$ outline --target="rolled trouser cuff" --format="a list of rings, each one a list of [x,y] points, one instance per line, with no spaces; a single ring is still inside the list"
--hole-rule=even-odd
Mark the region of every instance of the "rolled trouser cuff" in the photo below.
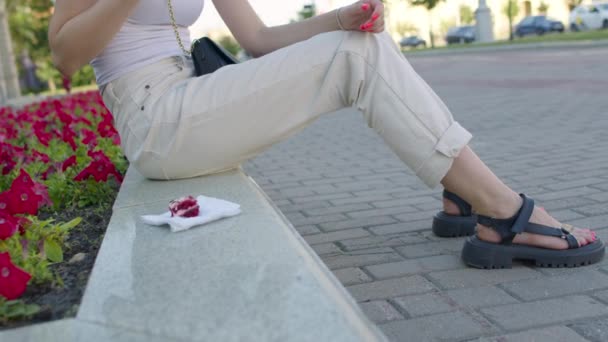
[[[454,159],[459,155],[461,150],[468,144],[472,137],[472,134],[464,128],[457,122],[454,121],[439,139],[434,148],[432,153],[421,165],[416,171],[416,175],[430,188],[435,188],[445,176],[451,167]]]

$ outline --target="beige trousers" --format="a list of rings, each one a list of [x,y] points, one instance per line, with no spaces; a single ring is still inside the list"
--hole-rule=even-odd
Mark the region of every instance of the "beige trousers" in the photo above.
[[[354,106],[361,112],[368,125],[381,135],[390,148],[430,187],[438,185],[461,150],[471,140],[471,134],[456,122],[442,101],[411,67],[387,33],[375,34],[348,31],[336,31],[322,34],[243,63],[224,67],[211,74],[196,78],[190,59],[182,56],[164,59],[130,73],[106,85],[102,90],[104,102],[113,114],[116,127],[120,134],[124,153],[133,166],[145,176],[154,179],[177,179],[209,174],[236,167],[243,162],[302,129],[321,115],[349,106]]]

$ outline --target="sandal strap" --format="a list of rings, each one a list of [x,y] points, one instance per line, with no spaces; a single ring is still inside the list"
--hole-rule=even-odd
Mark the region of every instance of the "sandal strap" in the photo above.
[[[558,237],[567,241],[569,249],[578,248],[579,244],[575,237],[571,233],[565,226],[560,229],[544,225],[533,223],[528,223],[525,229],[525,232],[541,235]]]
[[[525,231],[525,229],[528,224],[534,208],[534,200],[521,193],[520,196],[523,200],[522,205],[518,211],[513,217],[506,219],[498,219],[482,215],[478,215],[477,222],[482,225],[490,227],[497,231],[501,237],[501,243],[506,244],[510,244],[516,235]]]
[[[451,201],[458,206],[461,216],[471,216],[472,212],[472,208],[470,204],[456,194],[444,189],[443,193],[443,197]]]
[[[517,213],[513,217],[506,219],[497,219],[479,214],[477,220],[478,223],[491,228],[498,232],[501,237],[501,244],[511,244],[515,236],[520,233],[524,232],[541,235],[557,237],[567,240],[569,249],[578,248],[579,244],[575,237],[571,233],[573,227],[569,225],[565,225],[560,229],[544,225],[528,222],[531,216],[534,208],[534,200],[520,193],[523,200],[523,204]]]

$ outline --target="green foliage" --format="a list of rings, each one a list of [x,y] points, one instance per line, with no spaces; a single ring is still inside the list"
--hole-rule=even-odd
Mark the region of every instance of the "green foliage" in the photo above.
[[[475,20],[475,16],[473,11],[472,8],[466,5],[461,5],[459,8],[460,21],[463,25],[467,25],[472,24]]]
[[[565,0],[565,1],[568,6],[570,11],[581,4],[582,4],[583,0]]]
[[[27,318],[32,316],[40,311],[40,307],[35,304],[27,304],[21,300],[14,300],[8,301],[0,296],[0,323],[6,323],[11,320],[23,318]]]
[[[422,6],[426,8],[426,9],[430,11],[436,7],[440,2],[444,1],[446,0],[410,0],[410,3],[415,6]]]
[[[453,19],[449,19],[441,21],[439,31],[440,35],[445,36],[449,30],[451,28],[457,26],[456,23],[457,22]]]
[[[400,21],[394,26],[393,30],[401,36],[405,36],[417,34],[419,30],[416,26],[410,23],[404,21]]]
[[[520,11],[520,8],[517,0],[508,0],[503,8],[502,13],[506,16],[511,20],[516,17],[517,17]]]
[[[316,5],[314,4],[306,4],[308,5],[304,5],[302,9],[298,12],[298,21],[301,21],[312,17],[316,15]]]
[[[63,251],[62,247],[69,231],[81,222],[81,218],[77,218],[67,223],[54,223],[54,219],[41,220],[33,216],[25,216],[31,222],[25,225],[24,234],[18,233],[3,241],[0,241],[0,252],[4,252],[8,251],[14,264],[32,275],[31,283],[40,284],[50,282],[56,285],[62,285],[61,278],[51,272],[48,266],[54,263],[63,261]]]
[[[538,12],[542,14],[546,14],[548,11],[549,5],[547,4],[543,1],[542,0],[538,7]]]
[[[236,56],[241,49],[241,48],[237,41],[231,36],[225,35],[220,38],[218,42],[221,46],[231,53],[231,54]]]
[[[19,56],[25,51],[32,59],[37,67],[36,75],[42,80],[49,83],[53,88],[55,84],[61,84],[61,75],[52,64],[51,55],[48,39],[48,27],[54,5],[54,1],[50,0],[6,0],[6,5],[11,36],[16,57],[16,64],[21,72],[23,72],[21,63],[19,61]],[[91,67],[86,67],[74,75],[73,82],[73,86],[78,86],[91,84],[94,80],[94,76]]]

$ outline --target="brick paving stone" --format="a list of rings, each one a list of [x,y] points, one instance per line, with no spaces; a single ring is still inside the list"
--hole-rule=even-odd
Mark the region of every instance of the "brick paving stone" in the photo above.
[[[378,208],[394,207],[399,206],[417,206],[421,204],[428,203],[432,203],[436,205],[441,202],[434,198],[430,196],[421,196],[423,197],[403,198],[394,199],[379,201],[375,201],[371,202],[372,205]]]
[[[426,230],[430,230],[432,226],[432,219],[430,218],[424,220],[408,222],[401,222],[392,224],[384,225],[377,226],[369,228],[369,231],[377,235],[384,235],[401,233],[408,232],[413,232]]]
[[[375,201],[389,200],[393,198],[389,195],[373,195],[369,196],[360,196],[348,198],[339,199],[331,200],[329,201],[334,205],[342,205],[358,203],[371,203]]]
[[[340,213],[356,212],[357,211],[364,210],[372,208],[372,206],[368,204],[360,203],[358,204],[353,204],[338,206],[332,206],[321,208],[309,209],[303,210],[303,213],[308,216],[316,216],[333,214]]]
[[[321,232],[316,226],[312,225],[297,225],[299,226],[295,226],[296,230],[303,236],[308,235],[321,233]]]
[[[572,197],[568,198],[561,199],[548,201],[543,201],[539,204],[549,211],[564,209],[571,209],[576,208],[581,206],[590,205],[597,203],[597,202],[591,199],[583,197]]]
[[[409,206],[398,206],[400,207],[381,208],[377,208],[348,213],[346,215],[353,219],[375,216],[393,215],[411,212],[415,212],[417,209],[413,207]]]
[[[349,229],[330,233],[326,233],[310,235],[305,236],[304,238],[308,243],[312,245],[322,243],[337,241],[344,239],[349,239],[367,236],[371,235],[366,231],[362,229]]]
[[[405,257],[408,258],[416,258],[434,255],[445,254],[455,254],[460,255],[464,242],[465,238],[453,238],[449,239],[443,239],[438,241],[416,244],[400,247],[395,247],[395,250]]]
[[[550,212],[553,217],[561,222],[561,221],[565,221],[583,218],[587,217],[585,215],[575,211],[573,210],[565,209],[563,210],[554,210]]]
[[[509,304],[480,310],[489,319],[505,329],[519,329],[532,328],[539,325],[550,324],[554,324],[563,322],[590,318],[604,315],[608,315],[608,307],[604,304],[586,296],[578,295],[576,296],[564,297],[525,303]]]
[[[598,178],[594,177],[593,178],[575,179],[577,180],[568,181],[564,181],[552,184],[547,184],[545,187],[550,190],[560,190],[579,187],[584,186],[590,185],[594,185],[598,183]]]
[[[494,53],[468,53],[464,55],[410,56],[411,63],[446,103],[458,121],[474,135],[471,145],[484,161],[514,189],[528,194],[566,223],[599,229],[598,234],[603,241],[608,241],[608,174],[608,140],[605,133],[608,129],[608,115],[598,115],[598,108],[607,108],[608,100],[599,84],[605,84],[608,65],[604,63],[608,48],[578,48]],[[431,231],[432,217],[441,207],[441,189],[428,189],[396,156],[355,110],[347,109],[320,118],[303,131],[275,146],[243,166],[277,204],[310,244],[322,255],[322,259],[353,270],[391,263],[365,253],[375,250],[392,255],[400,261],[441,256],[458,257],[464,239],[445,239],[434,236]],[[403,294],[401,287],[384,291],[385,281],[370,281],[363,284],[380,299],[394,305],[395,298],[439,291],[463,306],[464,315],[486,328],[461,338],[460,324],[444,325],[442,332],[431,331],[419,332],[418,326],[435,327],[435,317],[452,317],[450,313],[409,319],[407,312],[399,311],[406,318],[389,322],[402,333],[397,340],[411,340],[419,334],[419,340],[431,340],[447,336],[444,340],[461,342],[465,339],[503,335],[507,338],[534,338],[555,329],[570,337],[563,325],[582,323],[574,319],[559,326],[542,324],[543,315],[530,318],[531,330],[509,329],[497,331],[478,317],[480,309],[500,308],[518,301],[500,287],[527,283],[532,287],[520,290],[530,298],[542,295],[543,282],[552,300],[562,299],[560,287],[549,285],[554,279],[564,289],[588,289],[582,294],[607,305],[605,291],[592,286],[608,274],[608,259],[597,264],[577,269],[535,269],[518,265],[512,270],[488,271],[468,269],[450,269],[428,273],[423,269],[413,275],[432,289]],[[590,273],[597,275],[587,284],[582,284],[574,277]],[[356,212],[357,205],[372,206],[367,212]],[[589,322],[596,322],[608,316],[593,316]],[[353,256],[341,253],[361,251],[363,255]],[[523,303],[517,305],[535,304],[541,298]],[[442,68],[448,61],[453,68]],[[459,299],[471,303],[465,307]],[[342,275],[344,282],[353,281]],[[578,96],[562,96],[571,92]]]
[[[339,241],[340,246],[346,251],[353,251],[362,249],[366,249],[374,247],[389,247],[409,245],[426,241],[425,239],[415,234],[399,234],[401,235],[383,236],[373,236]]]
[[[357,267],[351,267],[347,268],[333,270],[334,275],[339,279],[344,286],[353,285],[372,281],[373,279],[359,268]]]
[[[608,318],[606,317],[593,320],[589,320],[569,325],[569,327],[587,339],[591,341],[595,341],[599,342],[608,341]]]
[[[608,288],[608,275],[592,270],[583,269],[582,271],[570,274],[548,278],[531,279],[518,281],[502,285],[502,288],[515,296],[527,301],[541,299],[585,292],[595,290]]]
[[[372,217],[368,217],[355,219],[351,219],[328,223],[323,223],[319,224],[320,228],[327,232],[353,228],[361,228],[380,225],[388,224],[397,222],[398,221],[389,216],[376,216]]]
[[[601,291],[593,293],[593,295],[596,299],[597,298],[607,304],[608,304],[608,290],[604,291]]]
[[[416,275],[407,277],[391,279],[356,285],[348,286],[347,289],[356,300],[361,302],[376,299],[383,299],[433,291],[436,287],[421,276]]]
[[[291,223],[297,226],[300,225],[312,225],[322,223],[341,221],[347,218],[344,214],[327,214],[329,215],[324,215],[308,217],[297,217],[292,219],[292,217],[288,216]]]
[[[591,205],[575,208],[574,210],[585,215],[593,216],[597,215],[608,214],[608,203],[602,203],[600,204]]]
[[[375,301],[360,303],[360,306],[363,311],[371,321],[377,324],[400,319],[403,319],[403,316],[388,302],[384,300]]]
[[[431,315],[459,310],[459,305],[449,297],[440,292],[434,292],[423,294],[395,298],[394,302],[411,316],[413,317]]]
[[[422,342],[427,341],[450,340],[458,341],[463,339],[476,337],[495,330],[486,323],[474,318],[462,312],[451,312],[430,316],[420,317],[415,319],[394,321],[379,325],[380,329],[384,332],[391,341],[411,341]]]
[[[590,187],[578,187],[576,188],[558,191],[550,192],[543,194],[536,195],[536,198],[540,201],[557,199],[569,197],[572,197],[595,194],[601,191]]]
[[[517,303],[518,301],[503,290],[493,286],[484,286],[482,287],[475,287],[450,290],[446,292],[451,299],[463,307],[467,307],[478,308],[506,304]]]
[[[348,252],[344,252],[339,255],[326,256],[324,259],[325,264],[331,269],[336,269],[354,266],[359,267],[369,265],[403,260],[403,258],[391,248],[382,247],[380,248],[373,248],[364,250],[360,250]]]
[[[429,274],[430,279],[443,288],[448,289],[494,285],[520,280],[540,277],[542,274],[530,268],[519,266],[515,266],[511,269],[491,270],[472,269],[474,268],[445,271],[433,272]]]
[[[600,202],[608,202],[608,189],[605,188],[598,185],[594,186],[599,189],[603,190],[603,192],[591,195],[586,196],[587,198]]]
[[[515,333],[492,337],[485,337],[475,340],[475,342],[519,342],[523,341],[540,342],[589,342],[587,340],[568,327],[560,326],[553,326],[540,329],[529,330],[521,332]]]
[[[437,256],[432,256],[390,263],[380,264],[366,267],[370,274],[377,279],[391,278],[413,274],[425,273],[433,271],[457,269],[466,267],[459,256],[451,255],[439,255]]]
[[[337,244],[331,243],[323,243],[325,244],[321,244],[311,245],[311,246],[316,253],[321,256],[323,256],[329,254],[341,254],[342,252],[338,246],[335,245]]]
[[[602,228],[608,228],[608,215],[601,215],[597,216],[593,216],[580,219],[569,220],[566,222],[578,227],[595,229]]]

